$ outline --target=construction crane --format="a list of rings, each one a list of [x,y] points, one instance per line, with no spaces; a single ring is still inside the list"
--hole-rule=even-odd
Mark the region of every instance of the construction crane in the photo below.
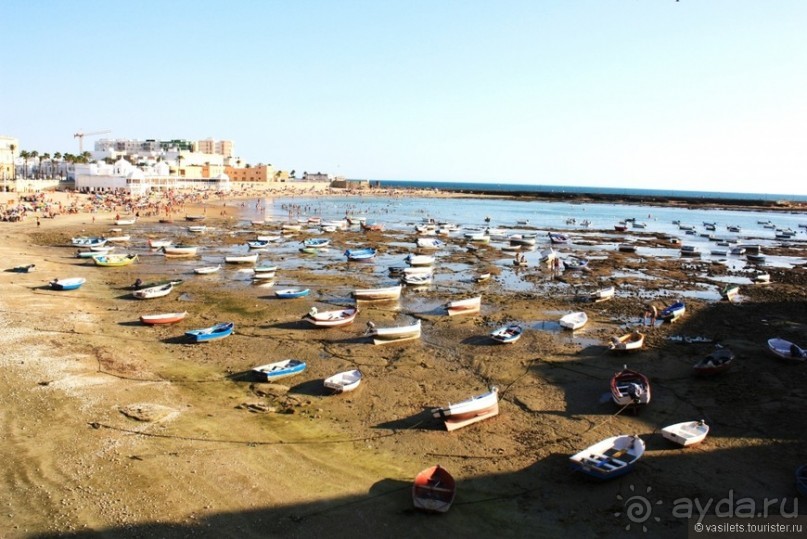
[[[79,153],[82,154],[83,152],[83,140],[85,136],[98,135],[104,134],[111,133],[111,130],[103,130],[99,131],[87,132],[80,131],[74,134],[74,138],[79,138]]]

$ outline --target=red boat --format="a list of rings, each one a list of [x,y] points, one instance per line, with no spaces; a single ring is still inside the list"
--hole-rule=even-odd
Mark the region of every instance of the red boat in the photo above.
[[[413,503],[416,508],[426,511],[443,513],[449,510],[454,500],[456,492],[456,483],[451,474],[439,465],[435,465],[420,472],[414,480],[412,491]]]
[[[640,373],[629,369],[625,366],[622,371],[618,372],[612,377],[611,384],[611,389],[612,397],[615,403],[622,406],[645,404],[649,404],[651,397],[651,390],[649,380],[646,376]]]
[[[693,366],[693,370],[696,375],[703,376],[713,376],[724,372],[730,368],[734,359],[735,355],[730,349],[721,347],[716,349]]]

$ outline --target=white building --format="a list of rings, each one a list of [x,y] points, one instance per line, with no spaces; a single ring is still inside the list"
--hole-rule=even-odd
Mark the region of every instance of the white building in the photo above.
[[[0,180],[6,181],[14,178],[15,156],[19,153],[20,149],[18,140],[12,137],[4,136],[0,136]]]
[[[230,191],[230,178],[223,174],[213,178],[187,178],[170,175],[170,166],[163,161],[150,166],[138,167],[124,159],[120,159],[113,164],[98,163],[84,164],[75,164],[75,186],[78,191],[87,192],[96,192],[119,191],[128,192],[136,196],[143,195],[153,190],[186,189],[201,190]]]

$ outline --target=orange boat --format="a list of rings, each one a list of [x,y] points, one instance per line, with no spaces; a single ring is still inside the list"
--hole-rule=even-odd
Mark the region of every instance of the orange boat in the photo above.
[[[413,484],[412,495],[415,508],[430,512],[436,512],[443,513],[449,510],[454,500],[456,492],[456,483],[451,474],[439,465],[435,465],[420,472],[416,477]]]

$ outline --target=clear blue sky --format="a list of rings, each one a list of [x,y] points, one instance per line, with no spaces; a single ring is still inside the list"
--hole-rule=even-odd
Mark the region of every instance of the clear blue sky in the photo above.
[[[250,164],[264,162],[286,170],[328,172],[354,178],[437,180],[807,194],[807,0],[552,0],[497,1],[401,0],[167,1],[3,0],[0,134],[17,137],[23,150],[79,153],[73,132],[111,129],[113,138],[233,139],[237,154]]]

